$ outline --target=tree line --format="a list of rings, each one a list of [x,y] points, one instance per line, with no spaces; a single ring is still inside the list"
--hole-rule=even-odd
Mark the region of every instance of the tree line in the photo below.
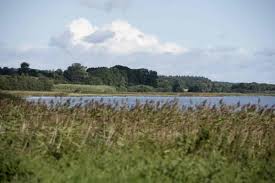
[[[163,76],[154,71],[142,68],[140,69],[132,69],[125,66],[118,65],[109,68],[105,67],[94,67],[88,68],[78,63],[74,63],[65,70],[58,69],[56,70],[40,70],[31,68],[29,64],[25,62],[22,62],[19,68],[0,67],[0,89],[5,90],[51,90],[54,84],[76,84],[99,85],[107,85],[116,87],[118,91],[143,92],[201,92],[240,92],[244,93],[255,92],[275,92],[275,84],[243,83],[216,82],[204,77],[190,76]]]

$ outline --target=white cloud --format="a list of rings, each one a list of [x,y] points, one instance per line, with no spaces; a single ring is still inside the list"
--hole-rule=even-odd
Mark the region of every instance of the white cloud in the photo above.
[[[85,37],[84,40],[85,41],[89,42],[90,43],[102,43],[107,40],[113,38],[115,34],[114,32],[108,31],[98,30],[100,31],[97,31],[90,35]]]
[[[59,36],[55,37],[51,40],[51,45],[54,45],[58,47],[65,48],[73,52],[77,50],[89,52],[106,52],[110,54],[123,55],[127,55],[137,53],[162,54],[173,54],[175,55],[184,53],[188,51],[187,49],[180,46],[175,43],[163,43],[155,36],[148,34],[144,33],[137,28],[134,27],[125,21],[119,20],[113,21],[112,23],[99,27],[93,25],[87,20],[83,18],[79,18],[71,22],[67,29],[64,33]]]
[[[77,41],[83,38],[84,37],[89,35],[93,33],[97,30],[97,27],[93,27],[88,20],[83,18],[78,18],[80,19],[73,20],[69,26],[69,30],[72,34],[73,36],[73,41]]]

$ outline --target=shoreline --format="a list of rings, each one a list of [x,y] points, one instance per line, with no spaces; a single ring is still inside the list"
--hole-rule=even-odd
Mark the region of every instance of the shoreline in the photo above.
[[[183,93],[179,93],[151,92],[143,92],[145,93],[137,92],[131,92],[111,93],[70,93],[66,92],[50,91],[12,91],[2,90],[3,93],[6,93],[22,97],[37,96],[46,96],[67,97],[77,97],[100,96],[104,97],[115,96],[121,97],[134,96],[144,96],[151,97],[149,96],[156,97],[216,97],[235,96],[275,96],[275,93],[201,93],[187,92]]]

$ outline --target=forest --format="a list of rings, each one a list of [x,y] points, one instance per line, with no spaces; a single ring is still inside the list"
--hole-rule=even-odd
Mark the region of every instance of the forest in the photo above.
[[[109,68],[105,67],[94,67],[88,68],[78,63],[74,63],[65,70],[60,69],[54,70],[44,70],[34,69],[26,62],[22,62],[19,68],[0,67],[0,90],[15,90],[38,91],[48,91],[52,90],[55,84],[67,84],[90,85],[106,85],[115,87],[117,91],[126,92],[224,92],[228,93],[232,92],[241,93],[275,93],[275,84],[254,83],[238,83],[220,82],[212,81],[208,78],[196,76],[166,76],[160,75],[155,71],[149,70],[144,68],[136,69],[132,69],[125,66],[117,65]]]

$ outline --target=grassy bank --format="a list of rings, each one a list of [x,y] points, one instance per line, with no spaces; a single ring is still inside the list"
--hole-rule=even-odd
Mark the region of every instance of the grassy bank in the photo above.
[[[271,93],[199,93],[191,92],[179,93],[159,92],[109,92],[111,93],[89,92],[84,93],[76,92],[72,92],[63,90],[57,90],[53,91],[8,91],[6,90],[1,92],[18,96],[193,96],[210,97],[214,97],[218,96],[222,97],[223,96],[275,96],[275,94]]]
[[[139,105],[132,109],[125,107],[115,108],[97,103],[93,103],[84,108],[60,106],[53,108],[8,99],[0,100],[0,180],[18,182],[167,182],[275,182],[275,109],[269,109],[261,107],[256,111],[256,106],[250,105],[244,106],[240,111],[234,112],[235,107],[209,108],[203,105],[197,110],[186,109],[181,111],[174,102],[161,107],[156,104]]]
[[[116,88],[112,86],[102,85],[86,85],[68,84],[57,84],[59,85],[54,85],[54,87],[53,91],[57,92],[74,93],[86,94],[93,93],[116,93]]]

